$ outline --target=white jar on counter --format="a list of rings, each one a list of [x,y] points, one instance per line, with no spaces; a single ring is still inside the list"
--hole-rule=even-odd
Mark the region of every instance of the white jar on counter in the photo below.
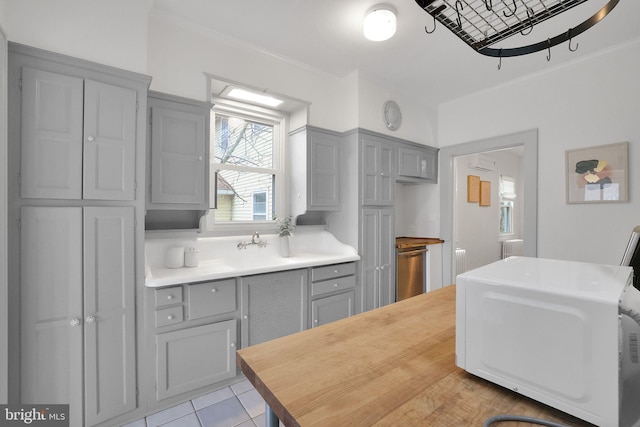
[[[184,257],[184,266],[187,267],[197,267],[199,264],[199,252],[196,248],[192,247],[187,247],[189,248],[185,248]]]
[[[167,268],[179,268],[184,266],[185,256],[185,251],[184,247],[176,246],[172,246],[167,248],[165,254],[165,264]]]

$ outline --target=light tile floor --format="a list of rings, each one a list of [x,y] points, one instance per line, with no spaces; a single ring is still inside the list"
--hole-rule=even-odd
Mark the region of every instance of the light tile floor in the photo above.
[[[265,402],[249,381],[245,379],[230,386],[219,389],[210,393],[128,424],[122,427],[255,427],[263,427],[265,423]]]

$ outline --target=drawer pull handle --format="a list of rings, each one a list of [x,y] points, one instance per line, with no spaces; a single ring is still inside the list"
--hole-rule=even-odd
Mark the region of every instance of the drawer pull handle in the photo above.
[[[174,318],[174,316],[172,315],[170,315],[166,318],[169,320],[173,320]]]
[[[336,269],[334,271],[335,274],[339,273],[339,271],[340,270]]]
[[[175,297],[172,295],[168,295],[167,298],[167,300],[171,300]]]
[[[216,288],[212,288],[211,291],[213,293],[217,292],[217,289]]]
[[[249,316],[245,315],[244,314],[243,319],[247,320],[245,319],[248,319],[248,317]]]
[[[338,287],[339,285],[340,284],[336,283],[335,282],[334,287]]]
[[[230,345],[232,348],[235,347],[235,343],[231,343]]]
[[[76,318],[75,318],[70,321],[70,325],[76,327],[74,326],[79,326],[80,324],[80,319]]]
[[[94,324],[96,320],[95,316],[91,315],[85,319],[86,324]]]

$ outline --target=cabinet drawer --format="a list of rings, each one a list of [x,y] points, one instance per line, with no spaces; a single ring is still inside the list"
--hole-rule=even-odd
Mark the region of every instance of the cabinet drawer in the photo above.
[[[183,308],[180,304],[180,306],[172,307],[161,309],[156,311],[156,327],[161,327],[182,322],[184,319]]]
[[[164,288],[155,290],[155,307],[162,307],[175,304],[182,303],[183,300],[182,289],[181,285],[176,287]]]
[[[312,282],[320,281],[344,276],[353,275],[355,274],[355,263],[345,263],[343,264],[338,264],[312,268],[311,274],[311,278]]]
[[[349,289],[355,287],[355,275],[343,277],[319,282],[315,282],[311,284],[311,296],[315,296],[346,289]]]
[[[236,287],[235,279],[188,285],[189,305],[189,316],[190,320],[235,311],[236,309]]]

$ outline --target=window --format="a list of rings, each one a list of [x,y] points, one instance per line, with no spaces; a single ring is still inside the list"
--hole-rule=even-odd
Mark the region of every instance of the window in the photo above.
[[[255,192],[253,195],[253,220],[267,220],[267,191],[262,191],[260,192]]]
[[[513,211],[514,203],[513,201],[516,197],[515,184],[515,180],[509,176],[500,175],[499,187],[500,207],[500,227],[499,234],[514,234],[513,223]]]
[[[212,111],[212,121],[210,152],[212,178],[211,182],[212,192],[211,199],[216,201],[216,209],[211,209],[207,218],[207,228],[211,230],[219,227],[255,224],[257,222],[271,222],[285,206],[284,194],[283,145],[284,137],[282,133],[284,117],[275,112],[265,109],[221,101],[216,101],[216,105]]]

